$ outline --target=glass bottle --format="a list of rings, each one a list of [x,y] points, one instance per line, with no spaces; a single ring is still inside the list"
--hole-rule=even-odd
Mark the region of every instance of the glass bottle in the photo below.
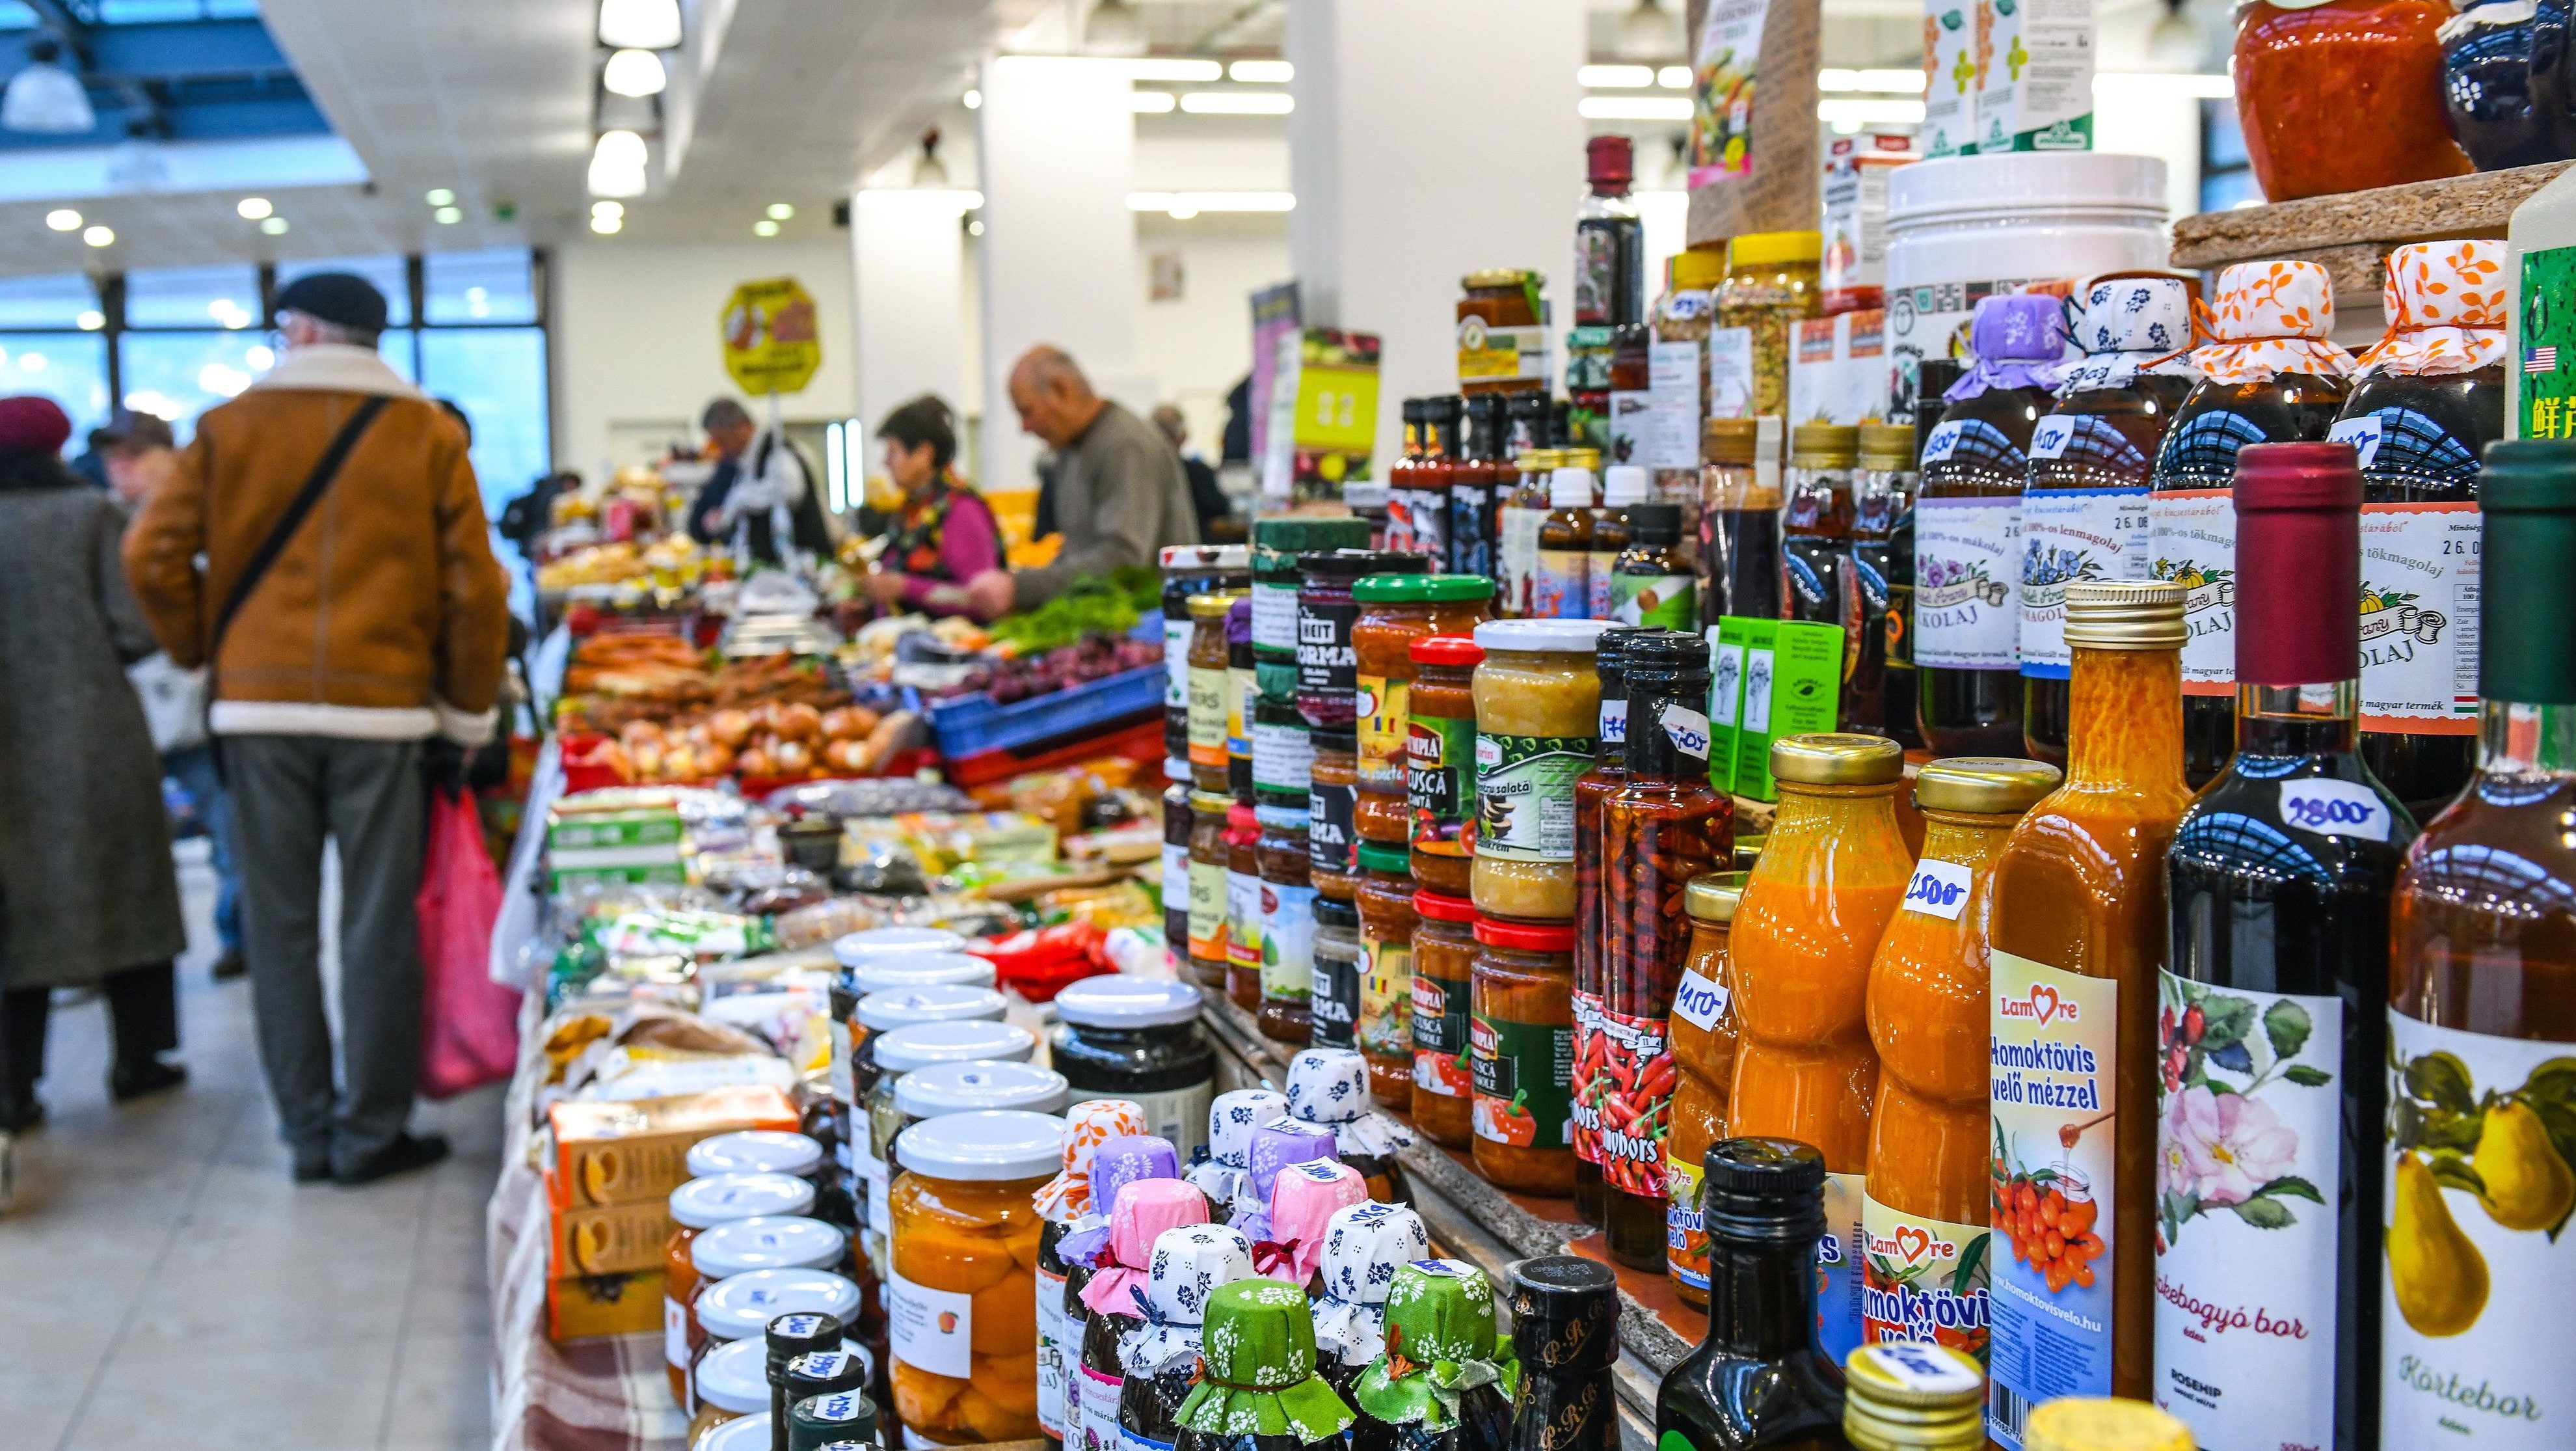
[[[1427,555],[1434,573],[1444,568],[1448,500],[1446,471],[1427,419],[1431,400],[1417,397],[1403,399],[1401,406],[1404,454],[1388,469],[1387,484],[1389,491],[1387,549]]]
[[[2182,586],[2161,582],[2070,584],[2066,631],[2074,651],[2067,781],[2023,817],[1994,864],[1989,909],[1992,1074],[2004,1091],[1995,1093],[1992,1214],[2045,1212],[2050,1191],[2070,1207],[2088,1202],[2103,1254],[2047,1270],[1999,1255],[1994,1270],[1989,1436],[2018,1449],[2029,1408],[2059,1395],[2149,1395],[2153,1332],[2156,1139],[2154,1116],[2156,968],[2166,960],[2163,859],[2189,795],[2182,779],[2180,652],[2185,635]]]
[[[2195,789],[2215,776],[2233,745],[2234,519],[2229,490],[2238,451],[2247,444],[2323,440],[2346,400],[2352,359],[2329,341],[2334,324],[2331,280],[2318,263],[2293,261],[2229,266],[2219,276],[2214,341],[2193,351],[2192,362],[2204,374],[2179,408],[2156,456],[2150,502],[2153,577],[2185,584],[2189,639],[2182,656],[2186,781]]]
[[[1308,813],[1306,808],[1263,805],[1255,811],[1262,832],[1258,848],[1262,926],[1258,1026],[1265,1037],[1301,1048],[1311,1037],[1311,988],[1314,971],[1315,891],[1311,878]]]
[[[1684,901],[1693,926],[1688,963],[1676,991],[1669,1034],[1678,1071],[1664,1156],[1667,1203],[1667,1268],[1676,1297],[1694,1309],[1706,1310],[1708,1296],[1707,1234],[1701,1218],[1701,1165],[1709,1148],[1727,1136],[1727,1108],[1739,1028],[1732,1005],[1732,974],[1726,945],[1747,873],[1721,870],[1693,878]]]
[[[2020,815],[2059,783],[2061,773],[2043,763],[2015,759],[1953,758],[1930,762],[1918,772],[1914,802],[1926,821],[1922,856],[1871,964],[1867,998],[1868,1029],[1881,1066],[1871,1120],[1861,1253],[1864,1342],[1933,1342],[1967,1354],[1983,1374],[1988,1340],[1990,1130],[1986,919],[1992,860]]]
[[[1854,511],[1852,472],[1857,460],[1857,428],[1823,423],[1801,423],[1792,431],[1790,461],[1785,480],[1786,508],[1783,521],[1784,618],[1843,626],[1846,631],[1846,672],[1857,637],[1856,622],[1847,619],[1845,566],[1850,548]]]
[[[2469,1367],[2511,1414],[2558,1414],[2566,1396],[2565,1307],[2576,1294],[2576,1268],[2564,1227],[2576,1190],[2565,1126],[2576,1097],[2576,850],[2566,826],[2576,809],[2576,557],[2576,443],[2523,439],[2490,445],[2480,481],[2483,567],[2516,589],[2488,596],[2481,620],[2482,727],[2478,776],[2414,843],[2396,888],[2388,1020],[2393,1074],[2385,1212],[2390,1315],[2382,1325],[2382,1435],[2388,1447],[2449,1444],[2462,1405],[2444,1395],[2453,1383],[2421,1374],[2420,1365]]]
[[[1710,1232],[1711,1315],[1706,1338],[1665,1376],[1656,1394],[1655,1425],[1659,1446],[1672,1436],[1695,1451],[1749,1451],[1753,1448],[1794,1448],[1798,1451],[1846,1451],[1843,1380],[1836,1361],[1818,1346],[1816,1263],[1828,1229],[1825,1203],[1826,1159],[1811,1145],[1786,1139],[1739,1136],[1714,1145],[1704,1160],[1704,1204]]]
[[[1499,522],[1495,512],[1499,493],[1515,477],[1504,444],[1506,399],[1501,394],[1479,393],[1463,398],[1449,394],[1449,402],[1464,418],[1463,452],[1451,475],[1449,538],[1451,559],[1448,572],[1495,577],[1495,552]]]
[[[1608,1265],[1578,1256],[1559,1253],[1514,1261],[1507,1271],[1514,1345],[1521,1368],[1521,1391],[1515,1405],[1510,1451],[1615,1451],[1623,1442],[1612,1372],[1620,1352],[1618,1333],[1621,1305],[1616,1274]]]
[[[1872,957],[1907,889],[1915,864],[1898,825],[1895,796],[1902,783],[1903,753],[1883,736],[1817,734],[1782,738],[1769,751],[1781,803],[1770,836],[1747,881],[1734,920],[1729,953],[1739,1037],[1729,1104],[1730,1134],[1796,1139],[1817,1148],[1825,1163],[1829,1246],[1854,1246],[1859,1235],[1879,1064],[1866,1015]],[[1836,1361],[1861,1339],[1861,1281],[1855,1255],[1838,1251],[1819,1266],[1824,1280],[1819,1342]]]
[[[1554,470],[1550,482],[1551,511],[1540,523],[1537,538],[1538,580],[1530,616],[1535,618],[1592,619],[1589,578],[1594,520],[1594,482],[1590,468],[1567,464]]]
[[[1711,414],[1736,418],[1787,417],[1789,360],[1796,323],[1819,315],[1822,237],[1816,230],[1739,234],[1728,241],[1727,275],[1715,295],[1716,324],[1709,345]]]
[[[1602,470],[1602,502],[1592,510],[1592,529],[1587,572],[1588,600],[1587,617],[1606,620],[1616,618],[1615,606],[1617,562],[1630,543],[1628,511],[1649,499],[1648,474],[1641,466],[1615,463]]]
[[[1227,726],[1229,691],[1229,648],[1224,625],[1235,594],[1193,595],[1188,605],[1193,630],[1188,657],[1188,754],[1195,790],[1230,796]]]
[[[1576,232],[1574,325],[1578,327],[1613,327],[1643,322],[1643,225],[1630,189],[1634,174],[1633,145],[1626,135],[1609,134],[1592,137],[1587,143],[1588,191],[1579,213]]]
[[[1706,583],[1702,593],[1702,625],[1713,627],[1721,616],[1776,619],[1781,613],[1782,554],[1781,531],[1782,500],[1777,459],[1757,461],[1758,424],[1751,418],[1710,418],[1703,427],[1700,562]]]
[[[1227,820],[1228,865],[1226,875],[1227,960],[1226,987],[1228,999],[1247,1013],[1258,1013],[1261,999],[1262,916],[1259,847],[1261,832],[1257,808],[1238,801],[1230,807]]]
[[[1360,1377],[1351,1396],[1358,1412],[1349,1437],[1352,1451],[1505,1451],[1513,1430],[1513,1407],[1495,1359],[1497,1347],[1493,1289],[1480,1270],[1460,1260],[1424,1258],[1399,1267],[1386,1301],[1385,1337],[1388,1348]],[[1434,1375],[1444,1376],[1457,1387],[1434,1395]],[[1454,1366],[1456,1371],[1435,1371],[1434,1366]]]
[[[2158,1162],[2167,1166],[2156,1269],[2156,1397],[2209,1445],[2297,1444],[2360,1451],[2379,1446],[2375,1366],[2381,1305],[2379,1220],[2386,1075],[2385,1006],[2390,891],[2415,824],[2357,756],[2358,618],[2343,602],[2358,594],[2362,482],[2350,450],[2332,443],[2255,445],[2239,452],[2236,482],[2238,606],[2264,627],[2236,635],[2236,754],[2184,814],[2166,861],[2172,955],[2160,980]],[[2234,1294],[2258,1305],[2268,1319],[2314,1327],[2309,1336],[2213,1334],[2184,1298],[2210,1304]]]
[[[2148,504],[2157,449],[2196,377],[2188,362],[2171,356],[2191,338],[2191,285],[2180,277],[2131,275],[2094,279],[2077,304],[2074,337],[2087,356],[2060,371],[2058,401],[2033,431],[2023,503],[2019,643],[2024,747],[2029,755],[2062,767],[2065,757],[2069,654],[2063,638],[2063,588],[2072,579],[2140,580],[2152,578]]]
[[[1983,1425],[1985,1381],[1981,1364],[1968,1356],[1942,1346],[1896,1341],[1865,1346],[1852,1352],[1845,1362],[1845,1435],[1852,1445],[1865,1451],[1980,1451],[1986,1444]]]
[[[2063,321],[2055,298],[2012,293],[1980,300],[1971,327],[1972,367],[1945,393],[1946,403],[1923,445],[1915,525],[1915,645],[1921,731],[1932,754],[2008,756],[2021,749],[2021,693],[2018,658],[2021,497],[2033,431],[2052,400],[2036,374],[2062,352]]]
[[[1497,618],[1536,618],[1540,581],[1539,533],[1551,510],[1552,475],[1563,459],[1565,451],[1543,445],[1522,450],[1513,457],[1513,475],[1498,496],[1497,590],[1496,611]]]
[[[1896,533],[1899,520],[1910,517],[1915,480],[1913,467],[1914,429],[1910,426],[1865,421],[1857,430],[1858,451],[1852,476],[1851,542],[1845,568],[1846,618],[1854,622],[1856,635],[1837,725],[1844,731],[1887,734],[1905,744],[1912,733],[1914,696],[1910,649],[1910,618],[1902,612],[1910,596],[1910,543],[1904,562],[1905,596],[1894,593]]]
[[[1647,633],[1643,628],[1613,628],[1602,631],[1597,639],[1595,669],[1600,691],[1599,726],[1593,762],[1574,786],[1574,826],[1576,846],[1572,1009],[1576,1064],[1572,1113],[1575,1156],[1574,1202],[1587,1223],[1602,1224],[1603,1184],[1597,1101],[1602,1089],[1592,1081],[1605,985],[1606,924],[1603,917],[1601,806],[1626,778],[1626,733],[1628,717],[1626,643]]]
[[[1627,508],[1627,545],[1616,558],[1611,577],[1611,617],[1623,625],[1691,631],[1696,630],[1699,616],[1695,576],[1690,561],[1681,554],[1682,509],[1669,503],[1639,503]]]
[[[1115,1442],[1121,1450],[1168,1451],[1184,1436],[1180,1415],[1197,1386],[1204,1317],[1214,1290],[1254,1276],[1249,1244],[1237,1230],[1209,1223],[1168,1230],[1155,1238],[1145,1292],[1153,1317],[1122,1335],[1118,1348],[1122,1383],[1116,1405]]]
[[[2489,443],[2503,436],[2506,333],[2505,246],[2498,241],[2468,240],[2401,245],[2388,258],[2384,302],[2390,311],[2389,333],[2356,361],[2363,370],[2328,437],[2356,446],[2364,485],[2362,607],[2365,634],[2361,682],[2361,759],[2420,821],[2438,813],[2467,783],[2475,767],[2476,636],[2470,624],[2480,583],[2476,494],[2478,460]]]
[[[1631,729],[1626,732],[1626,779],[1602,802],[1603,1000],[1593,1041],[1596,1058],[1578,1073],[1597,1092],[1590,1108],[1600,1136],[1605,1230],[1612,1258],[1633,1268],[1661,1269],[1665,1262],[1665,1179],[1662,1160],[1676,1073],[1667,1034],[1674,996],[1688,958],[1690,932],[1684,903],[1690,880],[1729,862],[1732,851],[1732,802],[1708,784],[1708,734],[1704,708],[1709,686],[1708,649],[1702,636],[1684,631],[1658,631],[1628,638],[1625,659]]]
[[[1226,719],[1228,790],[1237,801],[1250,806],[1255,800],[1252,746],[1254,711],[1260,695],[1251,630],[1251,602],[1248,596],[1237,596],[1230,605],[1223,628],[1227,644]]]
[[[1652,469],[1652,500],[1681,506],[1683,552],[1696,563],[1699,525],[1702,426],[1708,414],[1708,340],[1714,321],[1714,289],[1724,281],[1724,249],[1720,244],[1685,249],[1669,259],[1667,292],[1653,304],[1650,386],[1660,432],[1658,444],[1643,461]]]
[[[1347,1401],[1362,1373],[1386,1351],[1385,1306],[1397,1273],[1406,1265],[1431,1257],[1428,1233],[1417,1213],[1408,1207],[1372,1201],[1337,1209],[1328,1220],[1319,1267],[1320,1292],[1315,1303],[1318,1374]]]

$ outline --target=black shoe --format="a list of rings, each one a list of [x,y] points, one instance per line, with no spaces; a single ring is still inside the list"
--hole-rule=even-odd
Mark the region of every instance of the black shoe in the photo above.
[[[333,1174],[334,1182],[343,1187],[356,1187],[388,1177],[429,1167],[443,1160],[450,1152],[449,1142],[442,1136],[433,1134],[416,1136],[405,1133],[366,1158]]]
[[[333,1177],[327,1153],[308,1158],[298,1156],[294,1161],[291,1173],[292,1181],[299,1184],[327,1181]]]
[[[22,1133],[38,1127],[44,1121],[45,1109],[42,1101],[31,1090],[23,1092],[0,1091],[0,1133]]]
[[[150,1058],[137,1066],[116,1065],[108,1076],[108,1086],[113,1100],[119,1103],[177,1088],[188,1081],[188,1074],[185,1066]]]
[[[227,949],[213,964],[210,973],[211,980],[226,981],[245,977],[247,970],[246,958],[239,948]]]

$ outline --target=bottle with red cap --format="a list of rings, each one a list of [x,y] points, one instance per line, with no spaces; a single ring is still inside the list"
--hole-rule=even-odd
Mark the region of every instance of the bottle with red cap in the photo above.
[[[1588,191],[1577,222],[1575,266],[1575,327],[1614,327],[1643,323],[1643,225],[1631,192],[1634,171],[1632,141],[1624,135],[1593,136],[1587,143]]]
[[[2251,444],[2239,452],[2234,484],[2238,612],[2263,626],[2235,632],[2235,755],[2185,812],[2166,858],[2171,953],[2159,980],[2158,1214],[2154,1400],[2188,1423],[2203,1446],[2377,1447],[2382,1198],[2391,894],[2416,822],[2359,758],[2359,583],[2362,474],[2347,443]]]

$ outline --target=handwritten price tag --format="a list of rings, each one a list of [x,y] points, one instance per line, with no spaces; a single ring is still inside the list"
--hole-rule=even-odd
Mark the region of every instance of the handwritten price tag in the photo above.
[[[1973,883],[1973,872],[1965,866],[1926,858],[1918,863],[1901,904],[1903,910],[1923,913],[1956,922],[1963,911]]]
[[[2051,415],[2041,419],[2035,428],[2027,457],[2034,459],[2055,459],[2063,455],[2073,439],[2075,428],[2074,418],[2064,415]]]
[[[1731,997],[1726,987],[1692,969],[1684,974],[1676,988],[1673,1005],[1673,1015],[1704,1031],[1710,1030],[1719,1016],[1725,1012]]]
[[[1926,438],[1920,460],[1924,463],[1946,460],[1952,456],[1966,428],[1965,421],[1953,420],[1938,424]]]
[[[2384,802],[2371,790],[2359,784],[2329,779],[2313,778],[2280,783],[2280,812],[2287,825],[2320,835],[2346,836],[2378,842],[2387,842],[2392,820]]]

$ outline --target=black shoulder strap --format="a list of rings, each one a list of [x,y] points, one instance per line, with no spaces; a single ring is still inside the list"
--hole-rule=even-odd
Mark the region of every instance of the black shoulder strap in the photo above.
[[[302,486],[236,580],[215,621],[207,652],[207,662],[213,665],[231,621],[291,541],[345,463],[361,436],[391,400],[385,395],[369,395],[342,425]]]

